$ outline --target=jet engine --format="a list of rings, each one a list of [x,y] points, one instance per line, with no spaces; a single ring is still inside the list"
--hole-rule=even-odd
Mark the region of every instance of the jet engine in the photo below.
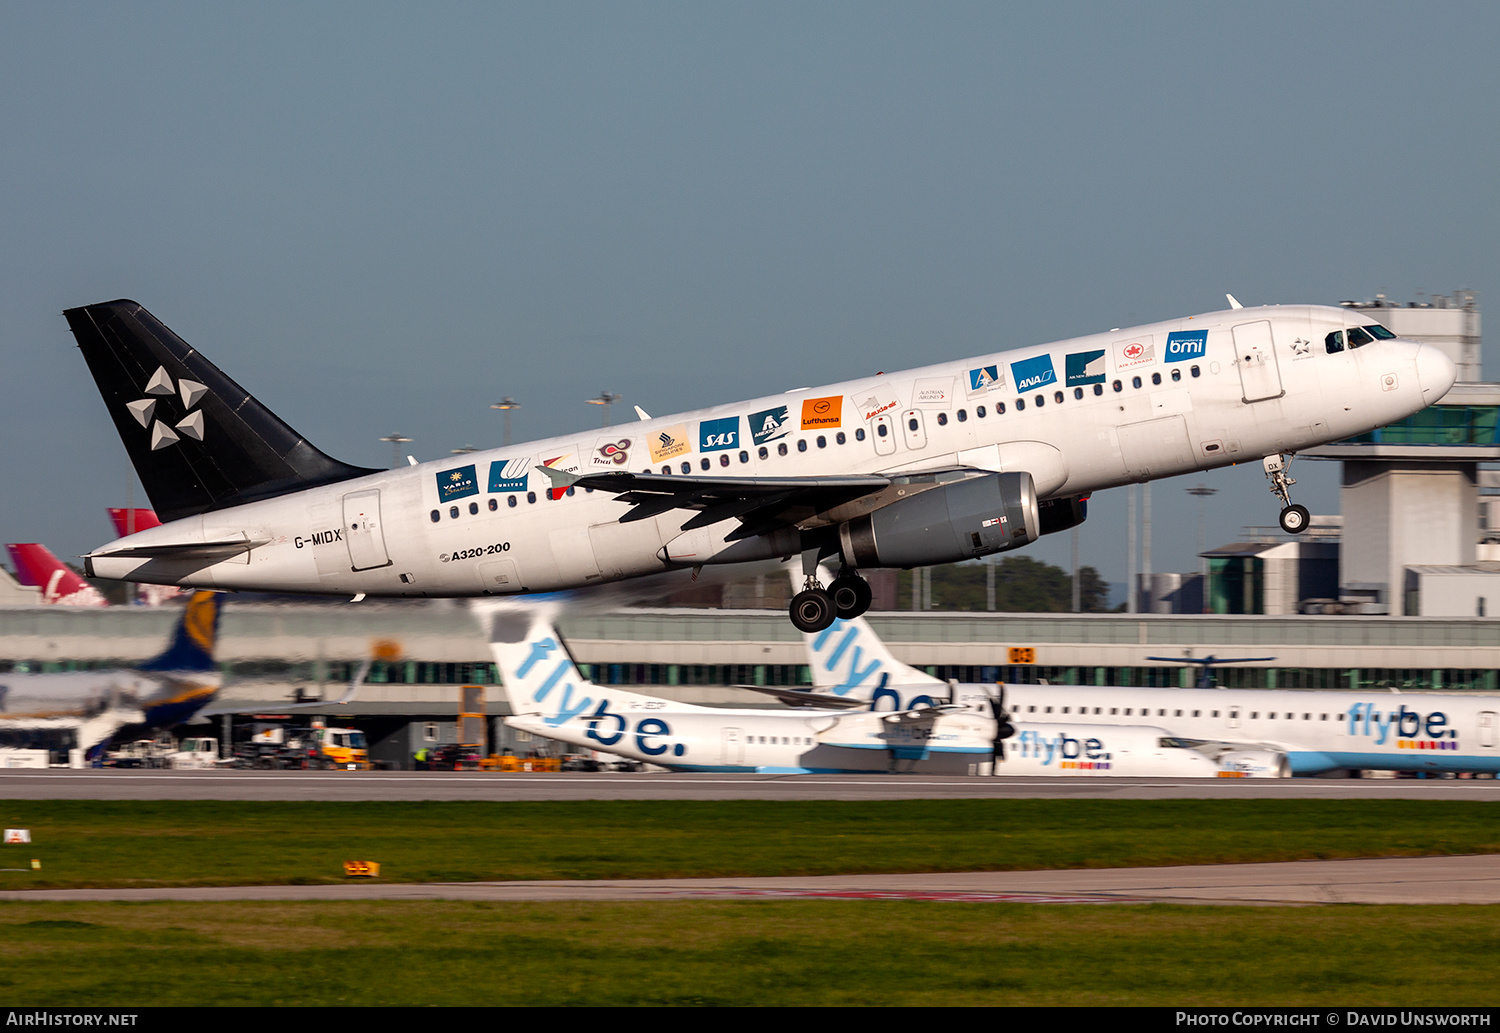
[[[1038,539],[1043,525],[1031,475],[1024,472],[985,475],[943,485],[883,507],[839,525],[839,540],[845,562],[855,568],[910,567],[950,563],[1018,548]]]
[[[1071,529],[1085,521],[1087,513],[1088,496],[1071,496],[1045,500],[1039,503],[1040,519],[1040,534],[1045,535]]]
[[[1255,750],[1243,749],[1224,752],[1216,758],[1221,777],[1291,778],[1290,764],[1286,754],[1272,750]]]

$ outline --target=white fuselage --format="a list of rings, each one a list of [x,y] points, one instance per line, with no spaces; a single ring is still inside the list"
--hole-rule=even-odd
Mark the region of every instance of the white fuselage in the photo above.
[[[1452,382],[1453,365],[1434,348],[1396,338],[1333,354],[1324,351],[1325,335],[1361,321],[1345,309],[1295,306],[1232,310],[846,382],[412,466],[180,520],[131,535],[129,547],[240,540],[263,543],[229,559],[139,559],[96,551],[90,561],[95,576],[209,588],[385,595],[472,596],[548,591],[627,578],[707,561],[739,523],[734,518],[684,535],[682,509],[622,525],[627,506],[610,493],[574,488],[556,498],[539,466],[576,474],[624,471],[755,478],[869,474],[898,475],[957,468],[1031,474],[1039,499],[1076,495],[1127,483],[1250,461],[1348,437],[1405,417],[1436,400]]]

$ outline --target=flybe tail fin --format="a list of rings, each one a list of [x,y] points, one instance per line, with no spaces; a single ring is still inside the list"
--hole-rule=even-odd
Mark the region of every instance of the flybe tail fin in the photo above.
[[[169,644],[163,653],[139,665],[139,669],[145,671],[212,671],[216,669],[214,654],[222,596],[214,592],[200,591],[194,593],[186,604]]]
[[[949,691],[947,684],[896,659],[862,616],[850,620],[838,619],[828,628],[818,633],[804,633],[813,685],[817,691],[847,698],[875,701],[879,695],[894,695],[893,709],[909,709],[912,699],[948,697]],[[800,590],[800,561],[794,561],[790,566],[795,591]],[[820,568],[819,578],[826,585],[830,582],[829,572]]]
[[[17,579],[22,585],[38,587],[41,591],[41,601],[47,605],[84,606],[107,606],[107,601],[100,592],[64,564],[46,547],[37,543],[20,543],[6,545],[16,569]]]
[[[552,713],[559,701],[549,697],[592,697],[594,686],[580,672],[554,623],[560,608],[544,604],[536,607],[504,606],[496,607],[475,603],[474,610],[487,625],[492,652],[499,671],[503,689],[514,715]]]
[[[64,313],[134,466],[160,519],[167,521],[377,472],[344,464],[322,453],[137,303],[119,300],[72,309]]]

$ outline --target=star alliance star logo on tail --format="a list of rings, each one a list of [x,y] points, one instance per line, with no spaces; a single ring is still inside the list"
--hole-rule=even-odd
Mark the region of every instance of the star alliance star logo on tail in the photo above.
[[[193,407],[208,394],[207,385],[187,379],[180,379],[175,386],[164,367],[159,366],[144,389],[144,395],[153,396],[127,403],[126,408],[141,427],[150,429],[151,451],[159,450],[175,444],[184,437],[199,441],[204,441],[204,419],[201,411],[193,411]],[[180,395],[187,414],[170,427],[163,420],[153,420],[160,400],[175,394]]]

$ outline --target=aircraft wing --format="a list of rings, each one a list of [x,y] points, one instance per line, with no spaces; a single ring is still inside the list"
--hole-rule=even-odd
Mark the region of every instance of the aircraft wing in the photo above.
[[[558,485],[564,483],[617,494],[617,499],[633,507],[620,518],[621,523],[643,520],[674,509],[698,511],[681,528],[686,531],[732,518],[740,519],[743,525],[725,538],[730,541],[750,538],[809,519],[820,513],[890,487],[892,478],[881,476],[842,476],[795,478],[771,478],[688,476],[681,477],[655,473],[615,472],[578,476],[538,467]]]
[[[822,709],[866,709],[869,704],[869,700],[852,698],[817,692],[766,686],[740,684],[732,687],[772,696],[794,707],[814,707]]]

